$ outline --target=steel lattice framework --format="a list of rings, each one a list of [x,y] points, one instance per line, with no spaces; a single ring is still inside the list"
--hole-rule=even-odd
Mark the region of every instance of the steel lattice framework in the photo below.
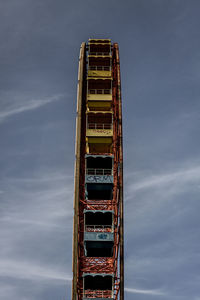
[[[88,300],[92,299],[105,300],[124,300],[124,254],[123,223],[123,162],[122,139],[122,112],[120,78],[120,70],[119,49],[117,43],[111,44],[110,39],[89,39],[88,44],[82,43],[80,51],[78,78],[77,105],[76,136],[76,151],[74,194],[74,220],[73,243],[73,271],[72,300]]]

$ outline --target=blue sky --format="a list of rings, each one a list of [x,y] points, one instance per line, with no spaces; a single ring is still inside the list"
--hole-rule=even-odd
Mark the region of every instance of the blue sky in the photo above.
[[[1,61],[0,76],[0,212],[0,300],[69,300],[71,293],[71,281],[73,201],[73,180],[77,79],[79,48],[82,41],[86,41],[90,38],[111,38],[113,42],[118,42],[120,49],[123,105],[125,211],[125,300],[200,300],[200,252],[200,223],[199,218],[200,170],[199,139],[200,117],[200,53],[199,19],[200,3],[196,0],[136,0],[128,1],[110,0],[104,1],[86,0],[82,1],[52,0],[0,0],[0,35],[1,39],[0,52]]]

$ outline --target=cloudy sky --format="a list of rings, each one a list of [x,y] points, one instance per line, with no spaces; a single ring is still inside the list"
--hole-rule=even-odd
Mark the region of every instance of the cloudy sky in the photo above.
[[[0,152],[0,242],[0,300],[70,300],[72,274],[71,270],[73,203],[73,179],[77,76],[79,50],[81,42],[93,38],[111,38],[113,42],[118,42],[120,49],[123,104],[125,195],[125,300],[200,300],[200,223],[199,216],[200,204],[199,200],[200,188],[200,143],[199,139],[200,117],[200,33],[200,2],[196,0],[104,0],[100,1],[92,0],[0,0]]]

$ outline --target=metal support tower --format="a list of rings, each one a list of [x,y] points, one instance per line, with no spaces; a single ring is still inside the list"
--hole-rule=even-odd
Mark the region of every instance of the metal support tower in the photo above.
[[[74,194],[74,219],[73,242],[73,267],[72,300],[124,300],[124,260],[123,207],[123,162],[122,139],[122,113],[120,79],[119,49],[117,43],[111,44],[110,39],[89,39],[88,44],[82,43],[80,51],[78,79],[77,104],[76,143],[76,152]]]

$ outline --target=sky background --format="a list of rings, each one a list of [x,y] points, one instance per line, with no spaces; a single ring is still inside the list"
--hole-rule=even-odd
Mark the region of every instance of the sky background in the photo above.
[[[199,0],[123,0],[73,0],[0,0],[0,178],[0,300],[69,300],[71,296],[72,262],[73,182],[77,78],[80,43],[91,38],[111,38],[113,42],[118,42],[120,49],[123,107],[125,214],[125,300],[200,300],[200,201],[200,142],[199,138],[200,118],[200,4]]]

